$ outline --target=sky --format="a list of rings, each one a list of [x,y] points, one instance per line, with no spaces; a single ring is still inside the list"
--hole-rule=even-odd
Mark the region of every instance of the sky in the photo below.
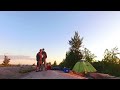
[[[65,58],[65,54],[69,49],[70,45],[68,44],[68,40],[70,40],[74,35],[74,31],[78,31],[79,35],[84,38],[83,41],[83,45],[96,55],[98,60],[101,60],[103,56],[105,49],[111,49],[117,46],[119,49],[120,47],[120,18],[120,12],[118,11],[0,11],[0,55],[4,55],[4,54],[16,56],[27,56],[26,60],[19,60],[13,61],[11,62],[22,63],[20,62],[27,63],[36,63],[36,54],[39,50],[40,48],[44,48],[48,55],[47,61],[53,63],[56,59],[57,63],[59,63]]]

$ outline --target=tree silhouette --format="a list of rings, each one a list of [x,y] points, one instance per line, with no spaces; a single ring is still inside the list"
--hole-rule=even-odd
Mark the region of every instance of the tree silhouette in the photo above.
[[[55,60],[52,66],[57,66],[57,62]]]
[[[91,52],[89,49],[85,48],[84,49],[83,51],[82,49],[83,58],[87,61],[91,63],[94,62],[95,59],[93,59],[97,57],[92,53]]]
[[[75,31],[75,34],[73,38],[72,36],[70,41],[69,39],[69,45],[72,47],[70,47],[68,52],[66,52],[66,57],[63,61],[63,62],[59,64],[63,67],[64,65],[64,67],[68,67],[68,68],[72,69],[76,62],[80,60],[82,58],[82,54],[80,48],[82,46],[83,36],[81,39],[77,31]]]
[[[4,60],[2,64],[5,66],[9,65],[10,59],[9,60],[8,56],[5,55],[4,58]]]
[[[105,50],[104,55],[103,61],[107,62],[112,63],[118,64],[120,61],[119,62],[120,58],[119,60],[118,55],[120,55],[119,51],[118,53],[118,48],[117,47],[113,47],[115,48],[111,49],[111,51],[107,49]]]
[[[82,44],[83,38],[83,36],[81,39],[77,31],[75,31],[75,34],[73,38],[71,36],[71,40],[69,40],[69,44],[71,47],[70,46],[71,51],[79,51],[80,48]]]

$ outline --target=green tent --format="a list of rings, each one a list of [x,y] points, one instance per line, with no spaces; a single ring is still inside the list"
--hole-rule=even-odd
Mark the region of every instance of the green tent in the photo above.
[[[84,60],[81,60],[77,62],[74,66],[72,70],[77,73],[82,73],[95,72],[97,71],[90,63]]]

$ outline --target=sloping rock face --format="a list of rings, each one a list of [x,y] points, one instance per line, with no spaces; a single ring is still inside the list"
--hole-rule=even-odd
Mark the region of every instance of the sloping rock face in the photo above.
[[[89,77],[90,77],[94,79],[120,79],[120,78],[118,78],[114,76],[108,75],[110,74],[97,73],[89,73]]]

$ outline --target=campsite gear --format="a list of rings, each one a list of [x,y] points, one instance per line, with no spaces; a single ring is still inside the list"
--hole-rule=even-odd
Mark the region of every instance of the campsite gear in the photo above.
[[[50,69],[55,70],[60,70],[62,69],[58,66],[54,66]]]
[[[47,67],[47,70],[51,70],[51,66],[49,64]]]
[[[65,73],[69,73],[70,69],[68,68],[63,68],[63,70]]]
[[[77,62],[74,66],[72,70],[77,73],[82,73],[86,74],[90,72],[96,72],[97,71],[89,62],[84,60],[81,60]]]

